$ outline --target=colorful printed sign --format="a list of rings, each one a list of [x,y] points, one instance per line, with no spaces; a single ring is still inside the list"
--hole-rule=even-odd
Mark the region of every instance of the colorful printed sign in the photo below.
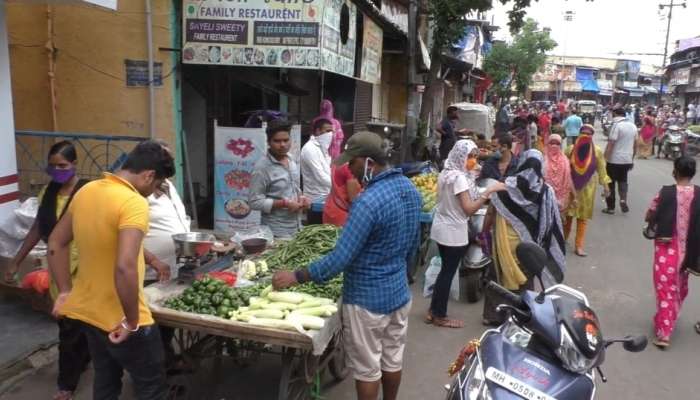
[[[670,80],[669,81],[669,85],[674,86],[683,85],[687,85],[690,81],[690,68],[680,68],[672,71]]]
[[[383,45],[383,32],[381,28],[368,17],[365,14],[363,21],[363,36],[362,59],[362,65],[360,73],[360,79],[376,84],[380,83],[381,77],[381,61]]]
[[[321,54],[322,52],[322,69],[343,75],[353,77],[355,68],[356,30],[356,26],[357,10],[355,5],[348,0],[325,0],[323,24]]]
[[[316,69],[320,68],[320,30],[324,0],[244,0],[223,2],[219,0],[184,0],[183,9],[183,34],[185,41],[183,48],[183,62],[193,64],[246,65],[253,66],[286,67]]]

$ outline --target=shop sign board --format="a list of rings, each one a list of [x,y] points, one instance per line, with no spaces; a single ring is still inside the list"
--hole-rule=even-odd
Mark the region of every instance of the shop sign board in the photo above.
[[[536,81],[576,81],[576,70],[575,66],[563,66],[555,64],[550,63],[546,63],[540,70],[533,75],[533,79]]]
[[[533,92],[546,92],[551,91],[551,82],[547,81],[534,81],[530,86],[530,90]]]
[[[671,77],[669,81],[669,85],[674,86],[683,85],[687,85],[690,81],[690,68],[680,68],[672,71]]]
[[[367,16],[365,14],[363,21],[364,26],[363,33],[362,60],[361,66],[360,79],[372,83],[376,84],[380,83],[381,77],[382,50],[383,46],[383,30]]]
[[[231,233],[252,228],[260,224],[260,212],[251,210],[248,201],[251,180],[255,165],[267,152],[267,146],[265,128],[222,127],[215,124],[215,140],[214,155],[215,167],[214,188],[215,192],[214,201],[214,228],[218,231]],[[290,156],[299,164],[300,157],[301,125],[294,125],[291,130],[292,146]]]
[[[320,31],[324,0],[301,0],[287,1],[253,0],[229,1],[223,2],[219,0],[183,0],[183,33],[184,41],[182,58],[184,63],[199,64],[236,65],[319,69],[319,59]]]
[[[354,64],[356,40],[356,6],[348,0],[244,0],[232,1],[210,0],[183,0],[183,40],[182,63],[312,69],[322,69],[354,77]],[[346,26],[348,31],[341,32]]]
[[[136,60],[124,59],[126,74],[126,87],[145,87],[149,86],[148,61],[142,60]],[[160,62],[154,62],[154,69],[153,86],[162,87],[162,68],[163,64]]]

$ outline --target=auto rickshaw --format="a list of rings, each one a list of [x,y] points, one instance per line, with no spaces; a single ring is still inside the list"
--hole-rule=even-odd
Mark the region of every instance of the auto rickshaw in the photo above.
[[[590,124],[594,124],[597,110],[597,102],[590,100],[581,100],[577,102],[576,107],[578,114],[582,119],[584,123]]]

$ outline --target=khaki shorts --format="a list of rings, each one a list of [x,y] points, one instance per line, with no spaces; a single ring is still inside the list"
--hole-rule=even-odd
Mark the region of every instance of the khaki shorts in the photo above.
[[[359,306],[347,304],[342,306],[343,344],[347,355],[347,360],[350,368],[353,372],[354,379],[366,382],[373,382],[381,379],[382,371],[389,372],[401,371],[407,335],[408,316],[411,306],[411,300],[405,305],[390,314],[375,314]]]

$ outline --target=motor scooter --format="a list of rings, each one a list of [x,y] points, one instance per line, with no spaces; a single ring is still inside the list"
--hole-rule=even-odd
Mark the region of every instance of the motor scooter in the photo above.
[[[686,131],[686,146],[685,151],[686,155],[693,157],[697,156],[700,152],[700,134],[697,134],[688,129]]]
[[[475,239],[483,232],[483,227],[488,208],[488,203],[486,203],[470,217],[468,225],[469,231],[468,235],[469,241],[465,255],[463,256],[460,268],[460,276],[463,280],[465,287],[465,295],[467,302],[472,303],[478,302],[482,298],[484,285],[485,274],[492,261],[491,257],[483,251],[482,243]],[[492,179],[485,179],[477,181],[479,195],[484,194],[489,186],[496,181]]]
[[[507,313],[509,317],[504,324],[495,329],[490,329],[463,349],[449,372],[455,375],[451,384],[446,385],[447,400],[571,400],[594,399],[596,392],[596,375],[603,382],[607,381],[601,370],[607,348],[616,343],[622,343],[625,350],[632,352],[639,352],[645,349],[647,344],[647,336],[630,336],[616,340],[605,340],[602,335],[598,318],[592,309],[585,294],[568,286],[560,284],[549,287],[540,292],[526,291],[518,295],[490,281],[486,288],[501,296],[506,303],[499,306],[499,311]],[[525,272],[531,279],[536,277],[542,286],[542,274],[548,259],[543,249],[534,243],[524,242],[517,247],[516,254]]]
[[[685,143],[685,134],[684,129],[676,125],[670,125],[666,131],[662,139],[662,151],[665,158],[669,158],[669,156],[674,160],[682,156]]]

